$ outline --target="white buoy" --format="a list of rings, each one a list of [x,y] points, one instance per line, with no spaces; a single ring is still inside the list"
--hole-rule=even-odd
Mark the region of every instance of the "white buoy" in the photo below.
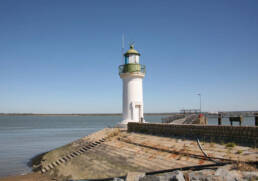
[[[119,66],[119,73],[120,77],[123,81],[123,119],[122,124],[126,124],[129,122],[144,122],[143,101],[143,92],[142,81],[145,75],[145,66],[140,64],[139,61],[140,54],[139,52],[135,50],[133,45],[130,45],[130,49],[124,54],[124,60],[125,60],[124,64]]]

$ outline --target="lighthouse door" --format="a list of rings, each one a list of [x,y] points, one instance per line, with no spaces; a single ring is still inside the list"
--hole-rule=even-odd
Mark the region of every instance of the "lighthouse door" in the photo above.
[[[140,122],[141,118],[141,116],[140,105],[136,105],[135,107],[135,111],[136,121],[139,122]]]

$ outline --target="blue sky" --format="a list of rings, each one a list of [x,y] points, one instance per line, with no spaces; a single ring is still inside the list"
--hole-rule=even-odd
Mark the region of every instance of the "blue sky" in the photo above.
[[[122,112],[122,82],[118,74],[118,67],[121,63],[121,36],[125,33],[126,42],[135,41],[135,48],[142,54],[140,62],[147,66],[147,73],[144,82],[144,106],[145,112],[171,112],[178,111],[183,108],[199,108],[199,98],[196,93],[202,93],[203,102],[203,109],[207,111],[234,110],[258,110],[258,0],[183,0],[143,1],[101,0],[92,1],[80,0],[71,1],[63,0],[1,0],[0,5],[0,112],[37,113],[111,113]]]

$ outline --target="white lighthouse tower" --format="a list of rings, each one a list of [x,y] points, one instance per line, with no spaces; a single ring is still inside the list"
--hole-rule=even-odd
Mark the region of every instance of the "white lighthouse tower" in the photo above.
[[[124,54],[125,62],[124,64],[119,66],[119,73],[120,77],[123,81],[123,119],[122,124],[126,124],[129,122],[144,122],[143,111],[143,92],[142,81],[145,75],[145,66],[140,64],[139,61],[140,54],[139,52],[135,50],[133,45],[130,45],[130,49]]]

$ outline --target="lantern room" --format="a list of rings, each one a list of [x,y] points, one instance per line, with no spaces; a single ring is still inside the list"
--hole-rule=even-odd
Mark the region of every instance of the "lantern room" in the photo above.
[[[140,54],[137,50],[135,50],[133,45],[130,45],[130,49],[124,54],[125,60],[125,64],[139,64],[139,60]]]

